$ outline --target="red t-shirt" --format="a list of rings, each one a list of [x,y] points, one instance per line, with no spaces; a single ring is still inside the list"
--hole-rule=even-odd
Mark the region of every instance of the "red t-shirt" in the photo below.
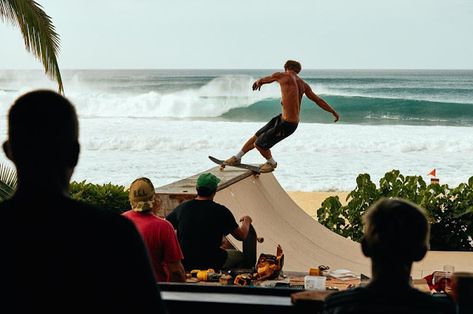
[[[133,222],[141,235],[147,247],[156,281],[169,281],[170,279],[169,273],[167,269],[167,263],[180,261],[184,258],[178,242],[173,226],[167,221],[149,212],[145,213],[141,213],[130,210],[122,214]]]

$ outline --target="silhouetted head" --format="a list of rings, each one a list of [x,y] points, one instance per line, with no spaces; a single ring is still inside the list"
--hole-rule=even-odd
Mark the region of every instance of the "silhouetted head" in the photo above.
[[[291,70],[297,73],[299,73],[301,70],[301,64],[298,62],[293,60],[289,60],[285,63],[284,68],[286,70]]]
[[[38,90],[24,94],[16,100],[10,109],[8,116],[8,139],[4,144],[4,149],[7,155],[16,165],[20,182],[23,178],[28,179],[33,175],[59,176],[64,177],[65,173],[68,181],[77,162],[79,153],[78,132],[78,120],[74,107],[66,98],[55,92],[46,90]]]
[[[429,244],[429,226],[423,210],[416,205],[408,201],[400,199],[385,199],[383,198],[370,207],[364,215],[364,236],[362,242],[363,253],[367,256],[375,260],[382,262],[408,264],[416,261],[420,261],[425,255],[428,249]]]

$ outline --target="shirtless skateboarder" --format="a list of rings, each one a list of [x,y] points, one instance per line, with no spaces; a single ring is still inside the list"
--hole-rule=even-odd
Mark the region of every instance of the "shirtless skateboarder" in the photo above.
[[[254,83],[252,87],[253,90],[260,90],[261,86],[276,81],[280,84],[282,99],[281,98],[282,113],[272,119],[249,139],[238,153],[225,161],[224,164],[232,166],[241,163],[241,158],[249,151],[256,147],[263,157],[268,161],[260,166],[260,172],[271,172],[277,167],[277,163],[272,157],[270,148],[280,141],[292,134],[297,128],[299,120],[302,96],[305,95],[316,104],[324,110],[331,113],[335,118],[334,122],[339,121],[339,115],[331,106],[313,92],[310,86],[297,75],[301,70],[301,65],[298,61],[288,60],[284,66],[284,72],[277,72],[269,76],[261,78]]]

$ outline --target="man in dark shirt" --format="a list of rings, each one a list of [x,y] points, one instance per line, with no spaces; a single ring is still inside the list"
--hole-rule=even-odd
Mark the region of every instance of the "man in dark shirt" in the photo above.
[[[358,313],[384,313],[439,314],[454,313],[453,302],[447,297],[435,297],[414,288],[410,285],[410,273],[413,262],[422,260],[428,250],[429,232],[429,226],[423,210],[411,203],[400,199],[382,199],[372,206],[365,214],[364,238],[361,243],[363,253],[371,258],[372,272],[372,279],[367,286],[332,294],[325,300],[324,314]]]
[[[163,303],[155,283],[144,244],[132,221],[111,211],[97,209],[83,203],[70,199],[68,191],[70,179],[79,157],[78,120],[73,106],[66,98],[52,91],[35,91],[26,94],[17,99],[9,111],[8,120],[8,139],[3,146],[7,157],[13,161],[17,169],[18,187],[12,198],[0,204],[0,288],[0,312],[7,313],[164,313]]]
[[[217,177],[210,173],[206,173],[199,176],[196,186],[198,196],[193,200],[188,201],[181,204],[172,211],[166,218],[176,229],[181,248],[183,250],[184,258],[183,263],[187,271],[195,269],[207,269],[209,268],[218,269],[235,267],[243,257],[239,252],[225,250],[221,248],[223,237],[231,233],[237,239],[241,241],[245,240],[248,234],[250,225],[252,221],[249,216],[245,216],[240,219],[241,224],[239,227],[231,211],[224,206],[213,201],[216,192],[217,186],[220,181]]]

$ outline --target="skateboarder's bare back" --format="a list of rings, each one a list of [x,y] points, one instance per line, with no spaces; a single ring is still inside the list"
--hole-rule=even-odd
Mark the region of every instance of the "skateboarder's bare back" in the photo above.
[[[260,166],[260,172],[268,172],[272,171],[277,167],[277,163],[272,157],[270,148],[280,141],[292,134],[296,129],[299,123],[301,102],[304,94],[311,100],[325,111],[332,113],[335,119],[334,122],[338,121],[339,117],[338,113],[327,103],[313,92],[309,85],[305,82],[297,75],[301,69],[301,65],[296,61],[288,60],[284,66],[285,72],[277,72],[269,76],[261,78],[253,84],[252,90],[260,90],[262,85],[277,81],[281,89],[281,97],[282,113],[272,119],[245,143],[240,152],[225,161],[225,165],[234,165],[240,163],[242,156],[252,149],[256,147],[261,154],[268,161]]]

